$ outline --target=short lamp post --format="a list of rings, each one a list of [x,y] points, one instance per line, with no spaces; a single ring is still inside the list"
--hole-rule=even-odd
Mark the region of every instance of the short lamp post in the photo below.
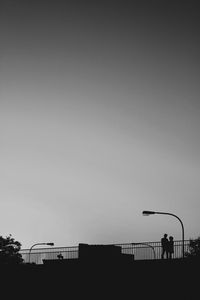
[[[147,216],[155,214],[170,215],[178,219],[181,224],[182,230],[182,258],[184,258],[184,228],[183,223],[180,218],[176,215],[171,213],[166,212],[150,211],[144,211],[141,213],[145,216]]]
[[[154,258],[155,259],[156,259],[156,255],[155,250],[153,246],[147,243],[144,243],[140,242],[142,243],[139,242],[137,243],[130,243],[133,245],[144,245],[151,248],[153,250]]]
[[[54,246],[54,243],[53,242],[49,242],[47,243],[37,243],[31,246],[30,250],[29,251],[29,264],[30,262],[30,256],[32,248],[36,246],[37,245],[43,245]]]

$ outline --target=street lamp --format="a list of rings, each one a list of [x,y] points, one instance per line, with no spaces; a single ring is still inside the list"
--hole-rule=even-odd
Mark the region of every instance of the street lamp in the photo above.
[[[37,245],[45,245],[54,246],[54,243],[53,242],[49,242],[47,243],[37,243],[31,246],[30,250],[29,251],[29,264],[30,262],[30,256],[32,248],[36,246]]]
[[[155,250],[153,246],[147,243],[137,242],[139,243],[130,243],[133,245],[144,245],[150,247],[153,251],[154,255],[154,259],[156,259],[156,255]]]
[[[180,218],[176,215],[171,213],[165,212],[149,211],[144,211],[141,213],[145,216],[148,216],[153,214],[157,214],[170,215],[178,219],[181,224],[182,230],[182,258],[184,258],[184,228],[183,223]]]

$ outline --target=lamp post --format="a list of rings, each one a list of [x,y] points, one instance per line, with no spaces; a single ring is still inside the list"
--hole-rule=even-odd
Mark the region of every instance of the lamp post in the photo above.
[[[154,259],[156,259],[156,255],[154,247],[151,245],[150,245],[147,243],[137,242],[139,243],[130,243],[133,245],[144,245],[150,247],[153,251],[154,255]]]
[[[141,213],[145,216],[146,216],[150,215],[155,214],[170,215],[178,219],[181,224],[182,230],[182,258],[184,258],[184,228],[183,223],[180,218],[176,215],[172,213],[165,212],[151,211],[144,211]]]
[[[54,246],[54,243],[53,242],[50,242],[46,243],[37,243],[32,245],[29,251],[29,264],[30,262],[30,256],[32,248],[36,246],[37,245],[45,245]]]

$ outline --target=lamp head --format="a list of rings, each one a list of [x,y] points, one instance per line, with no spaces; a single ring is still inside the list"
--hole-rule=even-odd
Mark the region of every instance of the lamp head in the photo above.
[[[145,216],[151,215],[156,213],[153,211],[144,211],[141,213]]]
[[[46,243],[46,245],[53,246],[54,246],[54,243],[50,242],[51,243]]]

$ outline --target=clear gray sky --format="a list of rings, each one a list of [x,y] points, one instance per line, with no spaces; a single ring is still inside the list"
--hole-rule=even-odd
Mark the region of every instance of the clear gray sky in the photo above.
[[[0,7],[0,210],[0,235],[5,236],[10,234],[22,243],[22,248],[29,248],[33,243],[54,241],[55,246],[71,246],[80,243],[109,243],[158,241],[165,232],[181,240],[181,228],[178,220],[169,216],[142,217],[142,211],[146,209],[175,213],[184,222],[186,238],[200,236],[199,218],[200,212],[200,104],[199,100],[200,84],[200,12],[197,1],[166,1],[162,0],[134,1],[74,1],[0,0]]]

